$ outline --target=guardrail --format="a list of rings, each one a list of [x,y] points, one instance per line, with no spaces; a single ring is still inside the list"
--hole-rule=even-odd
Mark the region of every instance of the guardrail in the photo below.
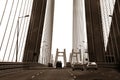
[[[115,69],[119,67],[119,64],[108,64],[102,63],[104,64],[98,64],[98,67],[103,68],[115,68]]]
[[[28,62],[30,63],[26,62],[26,63],[21,62],[0,62],[0,70],[13,69],[17,69],[22,68],[23,69],[27,69],[35,67],[44,67],[44,65],[39,63],[34,63]]]

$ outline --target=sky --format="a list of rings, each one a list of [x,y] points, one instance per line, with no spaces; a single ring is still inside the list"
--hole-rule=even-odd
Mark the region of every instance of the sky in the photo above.
[[[56,53],[56,50],[58,47],[59,51],[64,51],[62,50],[66,49],[67,60],[70,58],[68,57],[72,49],[72,30],[73,20],[72,22],[73,16],[73,11],[72,13],[73,9],[73,0],[55,0],[55,8],[54,17],[53,30],[53,34],[52,49],[52,55],[53,53],[55,57]]]

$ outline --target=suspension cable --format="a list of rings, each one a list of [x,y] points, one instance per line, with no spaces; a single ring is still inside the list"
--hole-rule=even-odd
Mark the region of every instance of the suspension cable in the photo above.
[[[13,40],[15,40],[15,36],[17,32],[17,25],[16,25],[13,37],[12,42],[11,48],[9,54],[10,54],[13,48],[13,44],[15,41]],[[20,16],[20,14],[22,11],[21,12],[22,8],[22,7],[24,3],[22,2],[25,0],[22,0],[20,6],[19,15],[17,16]],[[14,59],[15,53],[16,43],[15,43],[14,52],[13,50],[12,62]]]
[[[12,45],[11,45],[9,54],[11,54],[12,49],[13,48],[13,44],[15,39],[15,36],[12,40]],[[15,55],[15,52],[12,53],[13,54],[12,57],[11,63],[12,62]],[[14,32],[14,36],[17,31],[17,27],[16,27]],[[16,43],[15,44],[16,46]]]
[[[22,21],[24,24],[24,19],[22,17],[21,20],[19,27],[19,36],[18,41],[19,39],[18,44],[18,49],[20,46],[20,40],[21,42],[20,35],[20,31],[24,30],[23,29],[22,25]],[[23,16],[26,8],[27,0],[25,0],[24,8],[22,14]],[[18,50],[18,54],[19,56],[19,52]],[[21,31],[21,33],[22,33],[22,32]]]
[[[19,58],[20,52],[20,46],[21,38],[22,34],[25,34],[23,33],[24,29],[25,19],[26,18],[22,19],[20,26],[20,28],[19,32],[20,33],[21,30],[21,35],[19,33],[19,37],[18,41],[19,39],[19,44],[18,42],[19,47],[19,51],[18,54],[19,52],[18,56]],[[22,15],[23,15],[25,14],[26,16],[25,12],[27,5],[26,5],[28,0],[26,0],[24,8]]]
[[[22,13],[20,12],[22,15],[24,15],[25,7],[26,7],[26,2],[27,2],[27,0],[25,0],[25,2],[23,6],[23,10]],[[21,25],[23,20],[18,25],[19,25],[19,33],[21,29]],[[16,47],[14,48],[14,53],[16,51]],[[19,50],[19,43],[18,43],[18,50]],[[18,40],[19,40],[19,35],[18,35]],[[19,55],[19,51],[18,51],[18,55],[17,56]],[[16,45],[17,45],[17,42],[16,42]],[[17,25],[16,27],[18,27]],[[20,15],[19,15],[20,16]],[[19,41],[18,42],[19,42]],[[17,61],[18,61],[18,60]]]
[[[3,19],[6,9],[8,1],[9,0],[7,0],[5,6],[1,20],[0,25],[1,25]],[[6,25],[5,31],[3,36],[2,41],[0,45],[0,50],[1,50],[3,43],[6,32],[7,28],[7,27]],[[8,18],[7,23],[9,19],[9,18]],[[10,17],[10,15],[8,16]]]
[[[7,45],[5,51],[5,55],[7,50],[8,48],[8,44],[10,40],[11,35],[14,23],[15,23],[15,17],[17,12],[19,1],[19,0],[17,2],[17,3],[14,16],[12,23],[12,24],[9,36],[7,43]],[[9,60],[11,53],[9,53],[8,60],[6,61],[10,61]]]
[[[23,27],[21,30],[22,30],[19,43],[19,46],[21,42],[21,45],[24,43],[23,39],[26,38],[22,36],[26,34],[25,33],[27,25],[25,24],[27,24],[27,20],[24,20]],[[25,14],[27,14],[27,12],[29,9],[28,10],[29,6],[30,0],[28,0],[27,7],[26,5],[26,10],[25,12],[24,10]],[[22,49],[22,45],[21,47],[20,45],[19,54],[19,58],[21,58],[20,57],[22,53],[21,54]],[[19,59],[18,59],[18,60],[19,60]]]
[[[2,14],[2,17],[0,21],[0,25],[1,25],[5,12],[7,6],[8,0],[6,0],[5,7]],[[1,46],[0,48],[1,50]]]
[[[20,61],[20,57],[22,61],[24,56],[23,57],[24,53],[25,48],[24,50],[25,47],[25,44],[27,39],[27,35],[29,27],[29,24],[28,24],[25,30],[26,34],[25,32],[23,39],[24,43],[22,45],[23,51],[23,55],[21,54],[19,58]],[[30,14],[31,17],[31,12],[33,2],[33,0],[31,0],[28,12],[30,12],[29,14]],[[30,17],[29,20],[28,19],[26,23],[30,23]],[[25,39],[25,37],[26,37],[26,38]],[[22,49],[21,48],[21,50],[22,50]],[[20,53],[21,53],[21,52],[20,51]]]
[[[8,24],[10,20],[11,15],[14,3],[14,0],[12,2],[11,10],[10,8],[10,13],[8,18],[6,27],[2,41],[2,42],[1,49],[2,47],[6,33],[8,25]],[[3,57],[2,61],[4,61],[4,59],[6,55],[6,52]]]

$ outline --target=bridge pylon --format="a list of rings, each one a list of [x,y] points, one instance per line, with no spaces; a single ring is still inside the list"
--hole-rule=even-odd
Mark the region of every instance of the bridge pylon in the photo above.
[[[78,55],[82,56],[80,54],[80,50],[79,52],[75,52],[73,48],[72,50],[72,53],[70,55],[70,63],[77,62],[78,63],[79,62],[78,57]],[[73,62],[73,58],[77,59],[75,60],[77,61],[74,60]],[[81,58],[80,57],[80,59],[81,59]]]
[[[62,57],[63,57],[64,62],[64,66],[66,66],[66,50],[65,48],[63,52],[59,52],[58,48],[56,51],[55,64],[56,64],[59,56]]]

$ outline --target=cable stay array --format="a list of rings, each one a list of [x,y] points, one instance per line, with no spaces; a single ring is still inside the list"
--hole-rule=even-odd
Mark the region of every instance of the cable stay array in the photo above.
[[[1,36],[0,43],[0,62],[16,62],[14,61],[20,62],[22,61],[22,57],[24,52],[25,43],[28,30],[30,18],[31,16],[31,12],[32,8],[33,0],[16,0],[8,1],[10,0],[5,0],[0,3],[0,4],[4,5],[0,11],[1,12],[0,15],[0,25],[1,33],[0,31]],[[17,49],[18,47],[18,51],[17,53]],[[16,59],[17,57],[17,61]],[[5,4],[2,4],[3,3]]]

